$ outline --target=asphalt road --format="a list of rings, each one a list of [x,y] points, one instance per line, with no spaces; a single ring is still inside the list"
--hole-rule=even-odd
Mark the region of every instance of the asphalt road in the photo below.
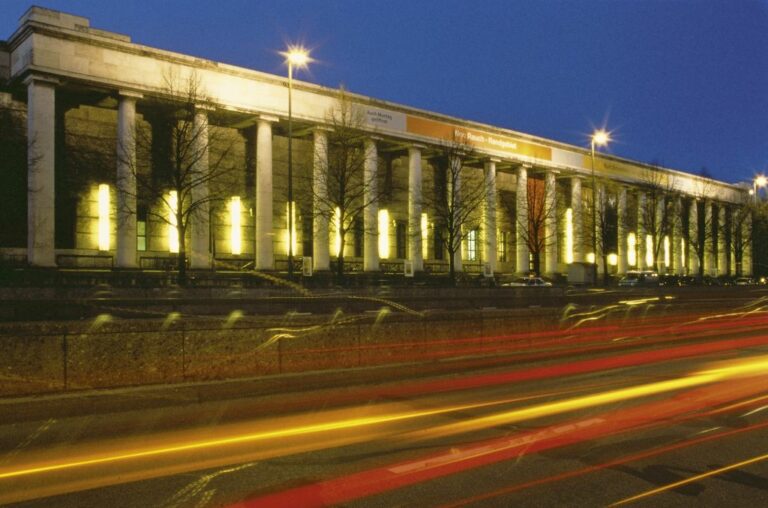
[[[0,427],[0,502],[39,507],[254,506],[604,506],[613,504],[643,506],[762,506],[768,499],[768,317],[761,306],[724,306],[721,314],[694,314],[665,319],[649,315],[647,321],[630,329],[586,321],[579,328],[530,336],[502,357],[454,359],[443,369],[402,377],[395,367],[390,381],[325,389],[312,385],[294,392],[158,408],[18,422]]]

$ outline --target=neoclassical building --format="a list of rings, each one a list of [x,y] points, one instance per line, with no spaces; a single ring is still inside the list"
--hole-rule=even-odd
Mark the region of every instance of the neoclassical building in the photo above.
[[[191,269],[287,270],[289,236],[297,263],[311,263],[315,271],[331,269],[338,245],[332,221],[315,213],[316,200],[298,192],[301,181],[316,181],[330,152],[328,114],[338,103],[338,91],[299,81],[293,81],[291,117],[292,168],[296,189],[293,208],[288,205],[289,86],[287,78],[135,44],[128,36],[92,28],[86,18],[32,6],[21,19],[17,30],[0,45],[0,108],[7,135],[0,170],[4,198],[0,204],[0,260],[37,267],[151,270],[166,267],[180,247],[173,217],[161,220],[174,196],[160,202],[145,199],[131,174],[134,167],[149,175],[156,171],[153,147],[141,148],[139,140],[169,144],[155,110],[160,101],[174,102],[168,87],[169,76],[196,79],[206,94],[191,114],[210,145],[195,167],[204,172],[215,163],[226,162],[231,177],[215,191],[221,198],[206,203],[204,218],[193,219],[185,235]],[[569,273],[569,264],[597,262],[598,269],[620,274],[633,269],[653,269],[665,273],[723,275],[752,274],[752,261],[748,189],[680,171],[644,164],[535,136],[352,94],[347,96],[364,121],[359,127],[366,173],[381,189],[344,238],[348,271],[402,271],[406,262],[417,271],[438,272],[448,270],[443,227],[424,195],[437,193],[445,144],[459,136],[472,151],[462,162],[462,182],[483,182],[483,197],[462,227],[461,249],[455,254],[458,269],[470,272],[524,274],[536,268],[552,277]]]

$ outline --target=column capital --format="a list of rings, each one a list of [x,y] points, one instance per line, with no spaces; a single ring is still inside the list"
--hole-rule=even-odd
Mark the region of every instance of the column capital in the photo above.
[[[261,114],[256,116],[257,121],[259,122],[263,122],[274,123],[279,122],[279,117],[273,115]]]
[[[422,144],[416,143],[409,143],[407,147],[409,151],[413,150],[417,150],[422,151],[427,149],[427,146]]]
[[[33,83],[41,84],[45,84],[51,86],[57,86],[61,84],[61,80],[57,78],[40,74],[29,74],[24,78],[23,83],[26,87],[27,86]]]
[[[123,99],[136,100],[141,99],[145,96],[141,93],[130,90],[120,89],[118,93],[119,98]]]
[[[502,159],[501,159],[497,157],[487,157],[483,158],[483,160],[484,163],[493,163],[497,164],[502,162]]]
[[[203,111],[206,112],[215,111],[216,109],[215,105],[208,103],[196,103],[194,107],[195,107],[195,113]]]
[[[323,125],[316,125],[310,128],[310,130],[314,133],[324,133],[326,134],[333,131],[331,127]]]

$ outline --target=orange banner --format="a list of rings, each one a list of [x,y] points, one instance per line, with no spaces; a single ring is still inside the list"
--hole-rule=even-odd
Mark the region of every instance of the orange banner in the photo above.
[[[547,160],[552,160],[552,150],[548,147],[531,143],[507,136],[500,136],[473,129],[466,128],[446,123],[408,115],[406,119],[406,130],[410,133],[446,140],[461,139],[466,139],[469,144],[477,148]]]

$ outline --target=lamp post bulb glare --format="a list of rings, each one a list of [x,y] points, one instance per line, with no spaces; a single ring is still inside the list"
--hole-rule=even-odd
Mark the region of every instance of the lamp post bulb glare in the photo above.
[[[603,129],[601,129],[594,132],[592,136],[592,141],[595,145],[602,146],[606,145],[610,141],[611,141],[609,133]]]

